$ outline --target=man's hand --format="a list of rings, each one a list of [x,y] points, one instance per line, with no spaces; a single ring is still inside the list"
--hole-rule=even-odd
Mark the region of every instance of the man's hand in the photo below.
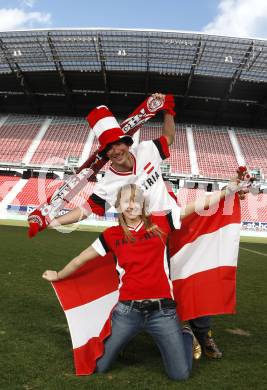
[[[151,95],[152,97],[161,101],[163,105],[162,110],[171,115],[174,116],[176,115],[174,110],[175,106],[173,95],[167,95],[160,93],[155,93]]]
[[[160,93],[153,93],[151,96],[154,98],[161,100],[163,103],[166,95],[161,93]]]
[[[29,214],[28,219],[29,224],[28,235],[31,238],[35,236],[38,232],[44,230],[48,225],[45,218],[42,214],[41,211],[36,209],[31,213]]]
[[[49,270],[48,270],[44,272],[42,276],[45,279],[50,282],[53,282],[59,280],[58,273],[57,271]]]

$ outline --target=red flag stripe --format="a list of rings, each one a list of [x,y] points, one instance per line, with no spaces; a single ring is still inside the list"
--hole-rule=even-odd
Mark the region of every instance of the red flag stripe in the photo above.
[[[111,313],[109,317],[103,327],[98,337],[94,337],[89,340],[86,344],[80,347],[73,350],[74,358],[75,365],[76,375],[88,375],[92,374],[95,370],[96,364],[96,360],[103,355],[104,351],[104,341],[111,333]]]
[[[180,279],[173,281],[174,293],[177,303],[177,311],[181,320],[187,320],[205,315],[228,314],[233,314],[236,310],[236,299],[235,295],[236,285],[236,266],[227,267],[219,267],[195,274],[185,279]],[[195,295],[192,293],[197,290],[197,301]]]
[[[118,286],[118,277],[115,266],[114,258],[112,254],[109,254],[104,257],[100,256],[93,260],[87,263],[73,274],[72,276],[66,279],[53,283],[53,286],[64,310],[68,310],[77,307],[77,306],[86,304],[112,292],[117,290]]]

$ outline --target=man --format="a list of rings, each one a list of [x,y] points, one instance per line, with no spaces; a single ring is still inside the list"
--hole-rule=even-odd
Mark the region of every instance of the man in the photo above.
[[[73,223],[86,218],[92,212],[98,215],[104,215],[106,210],[111,206],[114,206],[118,188],[124,185],[134,183],[142,187],[145,195],[149,197],[149,213],[167,212],[172,209],[174,228],[180,228],[181,211],[175,200],[169,194],[162,177],[160,166],[161,162],[170,156],[169,147],[174,142],[175,132],[174,113],[171,109],[164,112],[162,135],[159,139],[155,140],[141,142],[137,147],[130,150],[133,141],[131,137],[124,134],[113,116],[105,106],[100,106],[92,111],[87,118],[90,126],[94,131],[99,140],[100,144],[99,154],[106,155],[111,162],[111,166],[100,182],[95,185],[94,192],[88,200],[88,204],[84,208],[79,207],[53,220],[49,227],[54,227]],[[214,358],[218,358],[222,355],[215,343],[211,335],[210,324],[210,317],[202,317],[195,320],[191,320],[190,324],[201,344],[205,354],[209,357]],[[164,102],[165,95],[156,93],[151,96]],[[184,217],[192,211],[192,204],[186,207],[182,217]],[[195,358],[200,357],[201,350],[196,344]]]

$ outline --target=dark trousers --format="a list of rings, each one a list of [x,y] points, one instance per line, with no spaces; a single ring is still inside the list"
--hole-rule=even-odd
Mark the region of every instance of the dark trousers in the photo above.
[[[190,320],[189,321],[190,326],[196,338],[197,338],[199,342],[202,347],[205,345],[205,341],[209,330],[211,329],[212,317],[210,316],[202,316],[204,317],[200,317]]]

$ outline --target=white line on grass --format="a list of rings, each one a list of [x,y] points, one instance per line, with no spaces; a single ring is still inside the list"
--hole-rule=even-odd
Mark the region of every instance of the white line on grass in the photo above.
[[[252,253],[262,255],[262,256],[267,257],[267,254],[265,253],[264,253],[257,251],[245,248],[244,247],[240,247],[240,249],[242,249]]]

